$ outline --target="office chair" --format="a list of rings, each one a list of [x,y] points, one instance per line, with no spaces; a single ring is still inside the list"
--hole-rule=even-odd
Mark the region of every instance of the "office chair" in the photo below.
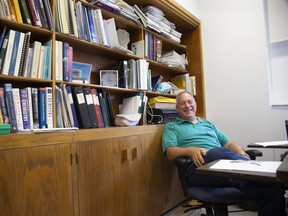
[[[178,171],[178,175],[185,197],[190,199],[197,200],[200,204],[195,205],[187,204],[182,206],[186,208],[183,213],[185,213],[189,211],[198,209],[205,208],[207,216],[228,216],[228,206],[233,204],[237,204],[253,200],[248,200],[242,192],[236,188],[232,187],[201,187],[203,186],[188,187],[186,182],[185,173],[187,167],[193,162],[191,158],[186,158],[182,157],[175,159],[174,163],[177,167]],[[262,152],[258,150],[253,149],[251,150],[247,150],[246,152],[250,157],[254,161],[256,157],[262,156]]]

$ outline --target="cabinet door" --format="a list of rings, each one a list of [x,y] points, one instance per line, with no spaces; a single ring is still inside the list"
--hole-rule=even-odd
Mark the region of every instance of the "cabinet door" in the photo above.
[[[85,142],[78,143],[78,172],[79,194],[79,203],[80,215],[100,215],[111,216],[116,215],[123,216],[160,215],[164,206],[164,198],[163,187],[165,180],[163,173],[165,170],[161,153],[160,136],[151,134],[147,135],[135,136],[128,137]]]
[[[40,215],[49,215],[54,216],[73,215],[72,190],[70,155],[70,144],[64,144],[62,145],[57,145],[41,147],[35,147],[0,151],[0,211],[1,216],[17,216]]]

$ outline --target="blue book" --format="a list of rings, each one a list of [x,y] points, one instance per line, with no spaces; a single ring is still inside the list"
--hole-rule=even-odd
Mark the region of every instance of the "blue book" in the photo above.
[[[11,132],[14,133],[18,132],[17,120],[16,115],[14,103],[12,88],[12,84],[10,83],[6,83],[5,85],[4,83],[5,92],[5,96],[6,104],[8,112],[8,116],[10,121],[11,128]]]
[[[23,127],[23,129],[31,129],[30,124],[30,112],[33,111],[29,109],[29,104],[28,89],[26,88],[22,89],[20,89],[20,95],[22,111]]]
[[[97,34],[94,21],[92,14],[92,8],[88,7],[87,8],[87,13],[89,24],[91,35],[91,41],[94,43],[100,43],[97,40],[98,36],[97,38]]]
[[[2,47],[2,45],[6,34],[7,28],[5,25],[0,35],[0,50]]]
[[[65,42],[63,42],[63,81],[67,81],[68,83],[69,79],[69,65],[68,61],[69,55],[69,43]]]
[[[41,129],[46,128],[47,121],[46,114],[46,88],[44,87],[45,88],[40,87],[39,89],[38,87],[38,108],[39,124],[39,128]]]
[[[82,16],[83,14],[82,23],[83,21],[82,25],[84,26],[84,39],[90,42],[92,42],[91,38],[91,34],[89,24],[87,12],[87,8],[86,7],[82,5]]]
[[[66,88],[67,95],[68,93],[68,98],[70,103],[72,114],[74,123],[74,127],[78,127],[79,129],[79,125],[77,115],[75,106],[72,94],[71,86],[67,86],[66,84],[65,88]]]
[[[45,47],[44,56],[45,54],[44,59],[44,63],[43,67],[44,65],[43,72],[43,79],[51,80],[52,66],[52,40],[50,40],[44,44]]]

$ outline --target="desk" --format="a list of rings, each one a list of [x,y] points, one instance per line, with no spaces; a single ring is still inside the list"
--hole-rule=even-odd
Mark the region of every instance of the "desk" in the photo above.
[[[286,183],[288,183],[288,157],[285,157],[283,161],[279,167],[276,172],[276,175],[277,179]]]
[[[257,148],[277,148],[288,149],[288,142],[287,140],[285,141],[280,141],[264,142],[255,142],[251,144],[248,145],[248,147]]]
[[[210,167],[219,161],[219,160],[209,163],[200,167],[196,169],[196,173],[201,174],[212,175],[225,176],[223,177],[242,179],[262,181],[277,182],[287,182],[288,184],[288,158],[281,163],[281,164],[277,170],[276,173],[262,172],[245,171],[239,170],[230,170],[210,169]]]

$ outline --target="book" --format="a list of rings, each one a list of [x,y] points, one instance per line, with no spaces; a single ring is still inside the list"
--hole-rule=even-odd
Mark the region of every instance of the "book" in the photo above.
[[[71,110],[73,121],[73,126],[75,127],[79,127],[78,119],[75,106],[72,94],[71,86],[67,85],[64,85],[67,93],[67,97],[71,108]]]
[[[87,7],[83,5],[82,6],[82,22],[84,33],[84,40],[91,42],[92,42],[91,36],[91,32],[90,30],[88,16],[87,11]]]
[[[5,92],[3,87],[0,87],[0,103],[1,111],[4,125],[5,124],[9,124],[10,122],[7,109],[5,100],[5,96],[4,92]]]
[[[102,113],[99,101],[97,90],[95,88],[91,88],[91,93],[95,109],[97,119],[98,123],[98,127],[101,128],[102,128],[106,125],[104,125]]]
[[[100,107],[102,112],[103,120],[105,127],[107,127],[111,126],[110,123],[109,119],[109,115],[108,110],[107,103],[102,93],[103,92],[97,91],[98,95],[99,103],[100,103]]]
[[[91,64],[84,63],[73,61],[72,66],[72,81],[74,82],[78,82],[87,84],[90,83],[90,78],[92,66]]]
[[[62,62],[63,60],[62,66],[63,64],[63,70],[62,68],[63,74],[63,81],[69,81],[69,64],[68,66],[69,62],[68,64],[69,52],[69,43],[65,42],[63,42],[63,58]]]
[[[9,38],[8,39],[8,35],[6,36],[5,36],[2,46],[0,53],[0,74],[2,74],[2,68],[5,57],[6,52]]]
[[[55,66],[56,64],[55,68],[56,72],[55,71],[56,76],[56,80],[58,80],[62,81],[63,79],[63,42],[61,41],[56,40],[55,43],[56,44],[55,47],[55,51],[56,55],[55,53],[56,58],[55,59]]]
[[[14,133],[18,132],[17,120],[16,115],[15,109],[13,96],[12,85],[11,83],[5,83],[4,86],[4,90],[6,105],[8,113],[10,123],[11,127],[11,132]]]
[[[117,4],[114,4],[108,1],[102,0],[96,0],[92,2],[94,3],[93,4],[99,7],[100,8],[101,8],[115,14],[118,14],[121,10]]]
[[[44,56],[45,46],[43,45],[41,45],[40,50],[38,65],[37,70],[37,74],[36,78],[41,79],[43,78],[43,74]]]
[[[60,32],[65,33],[63,34],[67,34],[71,33],[69,31],[68,20],[69,14],[67,14],[68,11],[66,9],[66,5],[65,5],[67,1],[67,0],[66,1],[62,0],[63,1],[57,1],[57,4],[58,8],[57,6],[58,11],[57,12],[57,17],[55,18],[59,19],[60,24],[61,22],[61,27],[60,29],[56,29]]]
[[[59,84],[61,85],[57,86],[59,91],[60,91],[60,110],[62,119],[61,119],[63,126],[63,127],[67,128],[65,127],[71,127],[72,125],[71,121],[70,121],[71,119],[69,117],[69,112],[68,114],[69,110],[67,108],[67,102],[65,98],[65,92],[63,92],[63,85]]]
[[[23,22],[27,24],[32,24],[32,22],[28,8],[26,0],[18,0],[21,13]]]
[[[23,130],[23,125],[22,110],[20,98],[20,93],[19,88],[12,88],[13,97],[15,113],[16,115],[17,126],[18,130]]]
[[[109,66],[113,70],[117,70],[118,72],[118,87],[123,88],[128,88],[129,84],[129,80],[128,65],[128,64],[126,60],[124,60],[119,63],[117,63]]]
[[[91,34],[91,42],[97,44],[99,43],[97,34],[95,25],[97,25],[94,22],[94,20],[92,14],[92,8],[88,7],[87,8],[87,14],[89,25],[90,30]]]
[[[23,128],[24,130],[29,129],[33,129],[31,128],[30,117],[30,113],[32,110],[31,108],[30,110],[29,93],[27,88],[22,88],[24,89],[20,89],[20,96],[22,116],[23,124]]]
[[[33,129],[35,129],[39,128],[39,118],[38,101],[38,90],[37,88],[33,88],[31,89],[32,101],[32,105],[33,121]]]
[[[19,68],[18,72],[18,76],[24,76],[25,70],[27,64],[29,51],[30,43],[31,32],[27,32],[29,33],[26,33],[24,37],[23,46],[21,54]]]
[[[152,91],[156,91],[158,87],[162,81],[163,80],[163,76],[161,75],[157,75],[159,76],[155,76],[151,78],[152,86]]]
[[[38,108],[39,124],[39,128],[47,128],[47,122],[46,105],[46,88],[44,87],[39,87],[38,90]]]
[[[87,105],[89,117],[91,122],[91,126],[94,128],[98,128],[99,126],[97,118],[94,104],[93,99],[91,92],[91,91],[90,87],[83,87],[83,91],[85,98],[85,100]]]
[[[44,5],[42,0],[34,0],[35,2],[36,10],[37,8],[40,19],[42,27],[46,29],[49,29],[47,17],[45,11]]]
[[[0,35],[0,50],[2,47],[3,41],[4,41],[7,30],[7,26],[4,26],[4,27],[1,32]]]
[[[76,109],[76,111],[78,119],[79,127],[82,128],[90,128],[92,127],[89,115],[88,108],[86,103],[85,98],[83,91],[83,88],[80,86],[75,86],[77,87],[72,87],[72,91],[73,99]]]
[[[18,76],[19,67],[20,63],[21,56],[23,45],[25,34],[21,32],[17,31],[16,30],[15,34],[13,46],[10,63],[8,74],[10,76]]]
[[[53,100],[52,87],[47,87],[45,88],[46,92],[45,95],[46,99],[45,104],[46,102],[46,128],[53,128]]]
[[[41,51],[42,43],[38,41],[34,41],[33,43],[32,41],[31,48],[33,48],[33,50],[31,62],[31,67],[30,71],[28,71],[29,76],[27,77],[33,78],[37,78],[39,62],[40,60],[40,55]]]
[[[33,127],[33,112],[32,97],[32,89],[33,88],[29,87],[24,88],[27,89],[28,101],[28,105],[29,113],[30,117],[29,115],[30,123],[30,129],[34,128]]]
[[[71,46],[69,46],[68,57],[68,81],[71,82],[72,82],[73,78],[72,80],[73,74],[73,47]]]
[[[62,95],[61,90],[57,85],[56,87],[56,95],[55,93],[56,97],[56,127],[58,128],[62,128],[64,127],[62,119],[62,113],[61,104],[63,103],[62,99]]]
[[[100,34],[101,41],[104,46],[109,46],[108,40],[107,37],[103,19],[102,12],[100,9],[96,9],[95,11],[94,9],[97,20],[96,26],[98,27]]]
[[[32,22],[33,25],[35,26],[42,27],[42,25],[39,12],[38,8],[37,8],[34,0],[26,0],[29,12]]]
[[[52,79],[51,75],[52,77],[52,40],[47,41],[49,42],[44,43],[45,50],[44,51],[43,68],[43,74],[42,78],[47,80],[51,80]]]
[[[49,0],[39,0],[42,1],[46,16],[48,24],[50,30],[53,31],[54,29],[53,19],[52,14],[51,8]]]
[[[10,29],[8,33],[8,41],[7,45],[4,59],[2,63],[2,69],[1,67],[2,73],[0,74],[4,75],[8,75],[9,73],[10,61],[11,61],[13,45],[14,44],[14,40],[16,32],[17,31],[15,31],[11,29]]]
[[[78,30],[76,22],[76,17],[75,12],[74,1],[72,0],[68,0],[69,10],[70,17],[71,23],[71,28],[74,36],[77,37],[78,37]]]

